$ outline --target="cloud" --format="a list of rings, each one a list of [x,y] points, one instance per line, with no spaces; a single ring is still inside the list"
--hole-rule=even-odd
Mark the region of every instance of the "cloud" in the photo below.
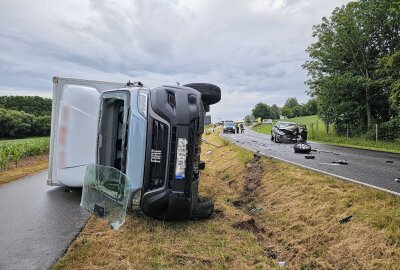
[[[249,113],[257,102],[282,105],[287,97],[297,97],[301,103],[307,101],[305,81],[307,76],[300,66],[308,59],[304,49],[312,42],[311,34],[312,25],[320,22],[323,16],[328,16],[335,7],[344,4],[347,0],[322,1],[318,0],[195,0],[125,0],[117,1],[99,0],[85,1],[79,0],[57,1],[46,0],[40,1],[1,0],[0,8],[0,94],[8,94],[18,89],[23,93],[37,93],[44,96],[52,92],[51,76],[57,76],[116,81],[140,80],[150,87],[166,84],[197,82],[211,82],[221,86],[223,98],[221,103],[213,106],[212,113],[215,117],[238,119]]]

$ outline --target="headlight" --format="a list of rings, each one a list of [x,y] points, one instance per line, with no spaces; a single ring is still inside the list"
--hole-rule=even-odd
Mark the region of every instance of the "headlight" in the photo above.
[[[179,138],[178,141],[177,151],[176,164],[175,179],[180,180],[184,179],[185,177],[186,162],[187,154],[187,140],[184,138]]]
[[[148,97],[149,93],[147,90],[141,89],[140,88],[138,95],[138,108],[139,112],[143,115],[143,117],[147,118],[148,102]]]

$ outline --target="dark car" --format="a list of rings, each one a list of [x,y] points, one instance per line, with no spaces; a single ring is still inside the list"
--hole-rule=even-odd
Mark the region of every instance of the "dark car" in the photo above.
[[[277,142],[282,142],[295,143],[301,141],[306,141],[307,139],[307,131],[306,127],[292,122],[284,122],[278,121],[272,129],[271,134],[271,140]]]
[[[235,133],[236,131],[235,127],[235,123],[233,121],[227,120],[229,121],[224,121],[223,132],[224,133]]]

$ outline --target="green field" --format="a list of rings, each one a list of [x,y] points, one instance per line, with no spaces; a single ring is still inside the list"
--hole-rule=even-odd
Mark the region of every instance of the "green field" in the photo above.
[[[283,121],[288,121],[307,126],[308,132],[308,140],[313,141],[322,142],[332,144],[352,147],[393,152],[400,152],[400,141],[392,142],[378,141],[378,142],[361,137],[352,137],[340,136],[336,134],[332,127],[329,131],[330,132],[326,133],[325,126],[323,122],[317,115],[311,116],[299,117],[281,120]],[[258,132],[266,134],[271,134],[272,125],[262,125],[251,128],[252,130]],[[277,120],[273,120],[273,124],[275,124]]]
[[[8,169],[10,162],[14,162],[17,167],[19,160],[27,156],[31,156],[38,155],[49,152],[49,144],[50,142],[49,137],[38,137],[36,138],[19,139],[9,140],[0,140],[0,171],[4,171]]]

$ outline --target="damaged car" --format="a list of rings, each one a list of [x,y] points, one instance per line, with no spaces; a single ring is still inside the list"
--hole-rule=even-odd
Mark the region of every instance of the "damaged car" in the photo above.
[[[139,82],[118,83],[54,77],[53,100],[48,185],[83,187],[81,206],[104,217],[109,216],[118,227],[123,223],[126,208],[138,209],[148,216],[165,220],[196,219],[209,217],[213,210],[213,201],[205,201],[198,198],[198,189],[200,178],[200,170],[204,168],[204,162],[200,160],[202,135],[204,131],[204,119],[210,105],[220,102],[221,92],[218,86],[207,83],[193,83],[182,86],[162,86],[150,89],[145,87]]]
[[[297,124],[292,122],[288,122],[278,121],[272,129],[271,134],[271,140],[276,142],[283,143],[296,143],[302,141],[306,142],[307,138],[307,131],[306,126]]]

